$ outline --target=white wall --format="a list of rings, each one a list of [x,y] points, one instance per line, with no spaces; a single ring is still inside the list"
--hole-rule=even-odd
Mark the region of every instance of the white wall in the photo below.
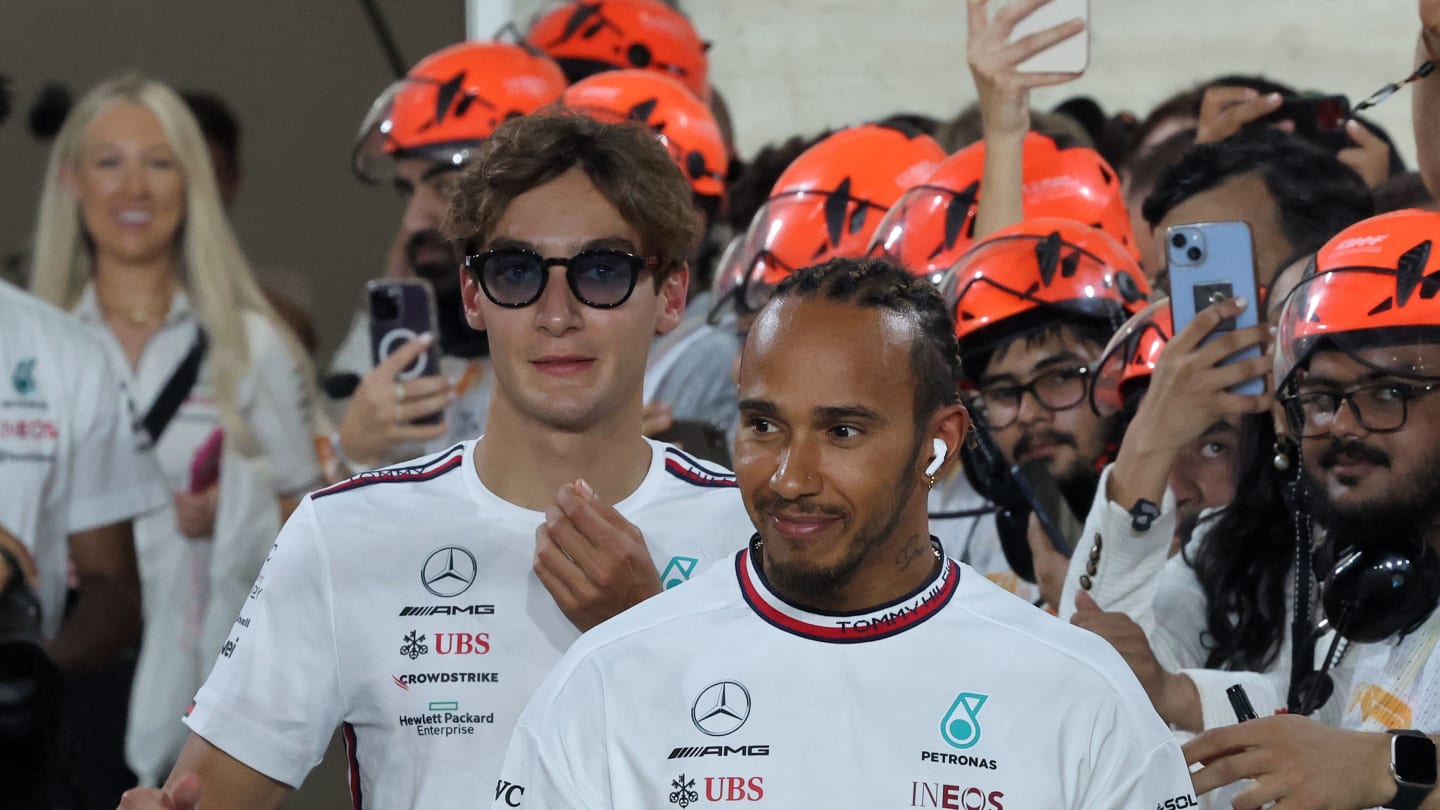
[[[291,270],[285,280],[314,307],[326,347],[337,342],[364,279],[376,273],[400,209],[393,193],[360,186],[346,168],[351,140],[369,102],[391,77],[355,0],[250,0],[238,4],[177,0],[5,0],[0,3],[0,74],[10,75],[19,107],[0,135],[0,255],[27,242],[46,150],[27,133],[23,116],[43,79],[61,79],[80,91],[118,70],[138,67],[180,86],[216,90],[232,103],[245,125],[247,183],[235,212],[238,230],[257,266]],[[729,101],[745,155],[771,140],[906,110],[948,117],[974,97],[964,57],[965,0],[681,0],[712,47],[712,77]],[[1093,0],[1092,68],[1078,83],[1040,94],[1041,106],[1075,93],[1091,93],[1107,105],[1141,112],[1173,91],[1223,71],[1256,71],[1303,87],[1343,93],[1356,100],[1409,72],[1416,25],[1415,0]],[[410,61],[462,37],[464,0],[380,0]],[[1408,92],[1379,107],[1376,116],[1412,158]],[[515,0],[517,16],[526,21],[542,0]]]
[[[705,38],[711,40],[712,79],[729,101],[744,155],[771,140],[907,110],[946,117],[974,99],[964,54],[966,0],[680,0]],[[1223,72],[1258,72],[1299,87],[1349,95],[1353,103],[1409,73],[1418,24],[1415,0],[1092,0],[1092,55],[1090,71],[1074,84],[1037,92],[1036,105],[1048,105],[1074,94],[1091,94],[1111,109],[1129,109],[1142,113],[1172,92]],[[1378,107],[1373,116],[1392,133],[1408,161],[1413,159],[1407,92]],[[537,0],[516,0],[522,19],[542,3]]]

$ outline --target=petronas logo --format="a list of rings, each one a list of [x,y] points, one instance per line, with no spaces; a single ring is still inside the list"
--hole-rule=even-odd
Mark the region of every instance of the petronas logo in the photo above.
[[[988,699],[988,695],[966,692],[958,695],[941,721],[941,735],[948,744],[957,749],[968,749],[978,744],[981,738],[981,728],[978,717],[981,709]]]

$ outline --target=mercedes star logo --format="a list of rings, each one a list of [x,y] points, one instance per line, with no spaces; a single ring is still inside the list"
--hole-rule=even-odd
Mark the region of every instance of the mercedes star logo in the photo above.
[[[708,686],[697,696],[692,707],[692,720],[697,729],[710,736],[726,736],[741,728],[747,720],[751,706],[751,699],[748,691],[744,685],[734,681],[721,681]]]
[[[422,568],[422,583],[427,591],[437,596],[447,598],[457,596],[465,592],[471,585],[476,577],[477,569],[476,560],[472,553],[463,548],[455,546],[447,546],[433,552],[427,559]]]

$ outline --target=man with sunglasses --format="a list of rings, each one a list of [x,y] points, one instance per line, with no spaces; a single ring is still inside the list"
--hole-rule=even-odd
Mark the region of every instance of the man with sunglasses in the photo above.
[[[533,111],[558,100],[566,85],[562,71],[548,58],[518,45],[498,42],[467,42],[448,46],[427,56],[381,94],[362,123],[351,166],[357,177],[370,184],[393,186],[405,205],[387,262],[386,277],[417,277],[429,282],[435,295],[436,315],[435,334],[403,346],[378,364],[373,362],[371,324],[367,311],[358,313],[346,338],[334,356],[326,389],[345,406],[337,431],[323,442],[339,467],[358,472],[425,452],[435,452],[483,431],[494,379],[487,367],[485,335],[470,328],[464,318],[454,252],[440,231],[456,178],[482,142],[507,118]],[[401,373],[436,341],[441,353],[440,374],[407,379]]]
[[[543,676],[580,633],[731,553],[753,531],[731,474],[640,435],[643,377],[651,339],[676,327],[684,309],[689,252],[698,233],[688,185],[663,146],[643,126],[604,124],[576,114],[518,117],[497,128],[459,179],[446,228],[465,251],[462,279],[466,320],[489,334],[496,387],[486,434],[438,454],[358,476],[308,496],[281,533],[222,654],[185,720],[194,732],[169,781],[170,800],[183,808],[199,788],[221,807],[275,807],[315,764],[337,724],[346,736],[355,802],[374,807],[456,807],[490,799],[513,723]],[[157,807],[160,795],[136,792],[129,807]],[[500,786],[501,806],[519,800]]]
[[[1187,760],[1206,765],[1193,776],[1199,794],[1243,778],[1256,780],[1235,799],[1235,807],[1250,808],[1273,802],[1296,808],[1440,808],[1436,790],[1437,746],[1431,735],[1440,727],[1440,614],[1435,608],[1440,589],[1440,357],[1440,251],[1435,251],[1440,214],[1412,209],[1374,217],[1342,231],[1324,247],[1287,302],[1279,321],[1275,365],[1280,399],[1301,444],[1305,489],[1328,554],[1343,562],[1327,580],[1323,603],[1329,626],[1353,642],[1333,673],[1333,696],[1300,685],[1306,711],[1332,701],[1342,718],[1338,730],[1297,714],[1272,717],[1209,731],[1186,745]],[[1376,573],[1374,593],[1353,588],[1356,578],[1341,571]]]

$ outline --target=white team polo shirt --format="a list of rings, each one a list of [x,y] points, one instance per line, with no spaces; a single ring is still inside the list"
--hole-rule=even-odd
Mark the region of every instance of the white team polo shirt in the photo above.
[[[664,594],[599,626],[574,646],[547,679],[521,717],[496,790],[494,808],[647,808],[736,807],[815,808],[1119,809],[1195,807],[1191,781],[1178,745],[1123,660],[1102,638],[1058,621],[996,587],[969,567],[947,558],[932,579],[907,596],[869,612],[818,614],[788,602],[769,587],[748,548],[676,592]]]
[[[284,527],[209,677],[185,720],[194,732],[258,772],[297,787],[320,759],[335,728],[341,725],[348,744],[352,789],[357,808],[458,807],[488,803],[516,718],[547,672],[579,635],[532,571],[536,532],[545,515],[504,501],[484,486],[474,466],[475,439],[437,455],[360,475],[308,496]],[[731,474],[697,461],[672,446],[651,441],[652,463],[640,486],[615,508],[641,530],[666,588],[684,582],[714,560],[727,559],[753,531]]]
[[[70,534],[128,520],[171,501],[155,460],[133,425],[132,409],[123,386],[108,364],[103,346],[68,314],[0,280],[0,396],[0,525],[20,540],[33,556],[40,571],[39,591],[45,636],[53,637],[61,626],[65,589],[67,540]]]

